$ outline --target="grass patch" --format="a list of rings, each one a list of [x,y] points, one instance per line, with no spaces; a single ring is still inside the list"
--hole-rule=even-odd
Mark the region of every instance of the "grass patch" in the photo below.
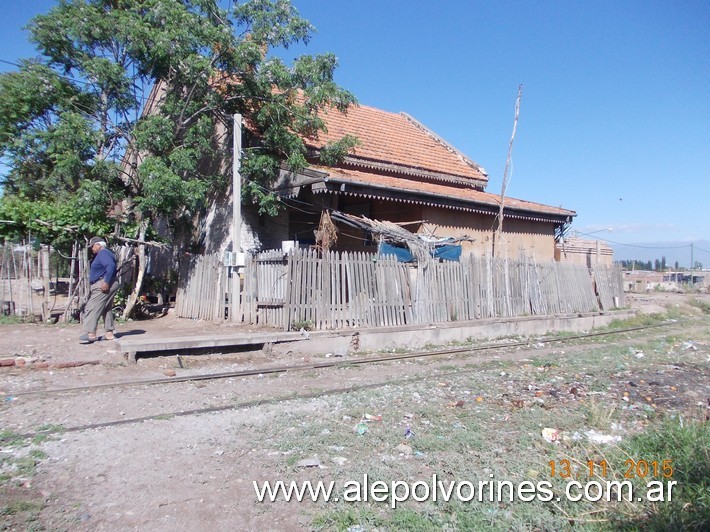
[[[710,303],[706,302],[696,298],[691,298],[689,301],[689,305],[696,308],[700,309],[705,315],[710,315]]]
[[[30,323],[31,321],[29,319],[14,315],[2,315],[0,318],[0,325],[14,325],[24,323]]]
[[[352,527],[362,527],[363,531],[379,527],[383,524],[382,521],[371,509],[359,507],[360,508],[349,508],[345,510],[333,510],[318,516],[314,519],[312,524],[315,530],[347,530]]]
[[[9,430],[0,431],[0,447],[17,447],[25,444],[25,437],[13,431]]]
[[[607,401],[601,401],[597,399],[592,399],[586,407],[586,422],[589,427],[605,431],[609,429],[612,421],[616,419],[617,407],[616,403],[610,403]]]
[[[0,516],[11,516],[19,514],[19,513],[39,511],[42,507],[42,505],[37,503],[25,501],[15,501],[11,503],[0,507]]]
[[[613,320],[605,329],[611,330],[654,325],[664,322],[668,319],[668,315],[657,313],[650,314],[642,314],[622,320]],[[604,328],[599,330],[604,331]]]
[[[677,482],[673,490],[671,502],[650,503],[640,515],[628,516],[616,516],[615,522],[621,528],[657,531],[674,530],[707,530],[710,525],[710,444],[710,424],[706,421],[693,420],[685,421],[680,417],[673,419],[666,419],[654,428],[631,438],[620,447],[621,461],[629,460],[672,460],[673,474],[671,479]],[[657,477],[652,480],[671,480]]]
[[[50,424],[43,424],[38,427],[35,435],[32,439],[32,443],[36,445],[42,443],[51,439],[53,435],[61,434],[65,431],[64,427],[60,425]]]
[[[18,459],[15,464],[16,470],[20,476],[25,477],[34,476],[37,467],[41,461],[47,457],[45,452],[38,450],[32,450],[26,457]]]

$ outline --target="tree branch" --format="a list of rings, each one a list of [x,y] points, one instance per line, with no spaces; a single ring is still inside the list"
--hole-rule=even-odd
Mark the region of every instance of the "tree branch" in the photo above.
[[[149,241],[137,239],[134,239],[126,237],[114,236],[115,239],[125,242],[132,243],[141,244],[160,248],[161,249],[167,249],[171,247],[171,244],[168,244],[155,241]]]

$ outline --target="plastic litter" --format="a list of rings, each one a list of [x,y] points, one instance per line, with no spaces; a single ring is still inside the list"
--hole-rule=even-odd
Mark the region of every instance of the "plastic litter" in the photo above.
[[[411,439],[415,437],[415,433],[413,432],[409,426],[408,425],[405,431],[404,436],[407,439]]]
[[[615,435],[610,435],[599,433],[593,430],[584,432],[584,434],[590,442],[600,444],[606,444],[618,442],[622,440],[621,436]]]
[[[562,433],[559,429],[551,428],[544,428],[542,431],[542,437],[550,443],[559,443],[561,439]]]
[[[367,433],[369,430],[367,423],[360,421],[362,422],[357,423],[353,429],[353,432],[359,435],[363,435]]]

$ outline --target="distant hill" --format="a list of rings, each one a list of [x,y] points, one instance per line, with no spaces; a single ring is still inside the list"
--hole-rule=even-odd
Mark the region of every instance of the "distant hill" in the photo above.
[[[672,268],[677,260],[681,268],[689,268],[691,259],[691,251],[690,242],[645,242],[647,243],[619,244],[607,243],[614,250],[614,261],[629,260],[654,261],[666,257],[666,264]],[[706,240],[693,241],[694,251],[693,261],[701,262],[704,268],[710,268],[710,241]]]

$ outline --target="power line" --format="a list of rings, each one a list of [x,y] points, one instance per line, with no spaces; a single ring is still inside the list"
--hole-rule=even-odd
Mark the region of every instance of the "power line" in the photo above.
[[[617,245],[622,246],[638,248],[643,249],[654,249],[659,250],[676,249],[680,249],[689,248],[690,244],[686,245],[676,246],[647,246],[635,244],[627,244],[605,239],[601,238],[595,238],[598,240]]]

